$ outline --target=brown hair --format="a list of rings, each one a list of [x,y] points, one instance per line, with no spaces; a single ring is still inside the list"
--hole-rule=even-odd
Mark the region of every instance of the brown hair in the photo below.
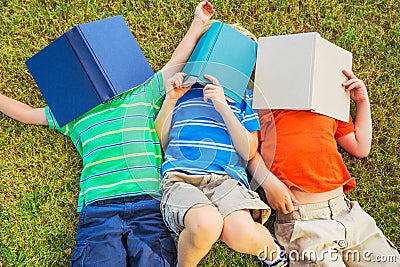
[[[257,39],[255,35],[248,30],[237,23],[233,23],[235,24],[227,24],[244,35],[248,37],[254,41],[257,42]],[[217,20],[209,20],[203,27],[201,34],[201,35],[203,34],[211,27],[212,23],[217,22],[219,21]]]

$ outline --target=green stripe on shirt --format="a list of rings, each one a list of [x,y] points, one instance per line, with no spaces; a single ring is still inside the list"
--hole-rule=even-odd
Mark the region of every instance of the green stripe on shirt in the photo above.
[[[78,200],[78,212],[87,204],[100,200],[147,194],[160,195],[160,169],[162,161],[161,147],[154,126],[154,119],[160,108],[165,94],[161,72],[157,72],[150,81],[145,84],[132,89],[96,107],[63,127],[58,127],[56,121],[49,108],[45,109],[49,123],[49,127],[57,130],[70,138],[83,159],[83,168],[80,180],[80,192]]]

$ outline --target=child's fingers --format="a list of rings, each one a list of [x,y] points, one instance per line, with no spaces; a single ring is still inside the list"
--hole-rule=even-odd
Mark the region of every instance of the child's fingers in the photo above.
[[[347,86],[354,83],[360,81],[357,79],[349,79],[349,80],[341,84],[346,87]]]
[[[205,8],[210,15],[213,15],[215,12],[211,3],[207,1],[207,3],[205,7]]]
[[[202,95],[206,98],[209,99],[214,99],[215,97],[215,93],[213,92],[206,92]]]
[[[354,89],[361,88],[362,85],[358,82],[354,83],[352,83],[352,84],[346,87],[345,91],[349,91]]]
[[[286,201],[285,203],[285,207],[286,213],[292,212],[294,208],[292,201]]]
[[[174,88],[182,88],[183,81],[185,76],[186,76],[186,74],[182,72],[178,72],[180,73],[177,73],[171,78],[170,83],[173,89]]]
[[[206,74],[204,74],[204,77],[212,82],[212,84],[219,86],[220,86],[219,81],[213,76]]]
[[[186,74],[182,72],[180,72],[176,74],[177,76],[177,84],[180,89],[182,86],[183,81],[185,76],[186,76]]]
[[[355,89],[365,88],[365,84],[361,80],[357,79],[351,82],[344,85],[345,87],[345,91],[349,91]]]
[[[353,85],[353,89],[355,87],[360,88],[365,87],[365,85],[363,81],[358,79],[351,79],[350,82],[344,83],[343,86],[347,89],[351,86]]]
[[[353,78],[357,79],[357,77],[350,71],[346,70],[342,70],[342,73],[347,77],[350,79],[355,79]]]

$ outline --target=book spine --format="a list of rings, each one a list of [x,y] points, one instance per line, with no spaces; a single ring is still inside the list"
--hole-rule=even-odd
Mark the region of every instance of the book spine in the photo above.
[[[72,29],[66,32],[65,35],[67,39],[70,44],[87,75],[87,76],[93,85],[100,100],[101,103],[115,95],[113,87],[108,78],[106,74],[101,67],[98,60],[95,55],[91,49],[89,44],[79,28],[79,26],[77,26]]]
[[[316,62],[316,58],[317,40],[317,34],[313,34],[313,37],[311,51],[312,51],[311,56],[311,68],[310,75],[309,100],[308,98],[309,107],[313,108],[313,91],[315,80],[315,75],[316,69],[315,71]]]
[[[211,26],[203,35],[197,43],[197,44],[188,60],[188,61],[183,70],[186,74],[187,72],[188,76],[193,76],[203,80],[204,70],[206,66],[207,62],[211,55],[213,51],[218,36],[223,24],[219,22],[214,22]]]
[[[215,33],[212,33],[214,38],[211,40],[207,49],[207,53],[205,54],[205,58],[203,59],[204,63],[202,66],[201,70],[200,72],[202,76],[204,75],[204,71],[206,67],[209,62],[208,61],[212,54],[217,41],[221,31],[225,24],[221,23],[219,23],[218,27]],[[212,63],[210,64],[214,64],[216,63]],[[217,23],[219,22],[214,22]]]

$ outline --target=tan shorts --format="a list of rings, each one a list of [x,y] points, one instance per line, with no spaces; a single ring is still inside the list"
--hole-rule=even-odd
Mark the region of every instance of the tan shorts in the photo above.
[[[263,224],[268,218],[270,214],[270,207],[260,199],[257,193],[248,189],[239,182],[227,175],[219,175],[215,174],[207,175],[188,175],[184,173],[176,172],[168,172],[164,177],[162,182],[163,196],[161,202],[161,210],[165,223],[170,230],[178,234],[184,229],[184,217],[187,211],[195,205],[202,204],[215,206],[224,218],[234,211],[246,209],[250,210],[254,220]]]
[[[374,220],[365,212],[361,208],[357,202],[348,200],[344,195],[342,195],[331,200],[324,202],[296,206],[294,211],[285,215],[277,211],[277,219],[275,223],[275,233],[279,242],[285,249],[288,255],[290,262],[290,266],[330,266],[334,267],[347,266],[400,266],[400,257],[397,250],[376,225]]]

